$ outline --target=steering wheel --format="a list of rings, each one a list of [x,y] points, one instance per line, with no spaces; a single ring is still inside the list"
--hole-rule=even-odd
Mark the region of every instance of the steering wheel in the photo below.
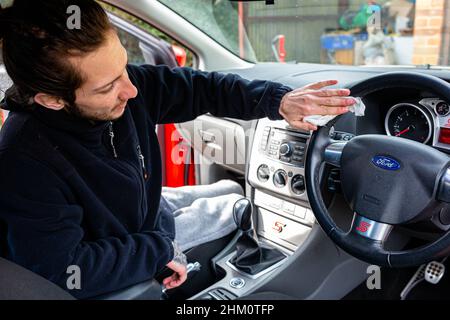
[[[335,141],[330,138],[330,130],[339,118],[339,116],[325,126],[320,128],[312,135],[307,152],[305,168],[306,187],[311,207],[319,224],[330,238],[342,249],[357,258],[379,266],[398,267],[415,266],[450,255],[450,230],[434,241],[424,246],[408,250],[392,251],[385,249],[385,244],[393,228],[415,222],[430,220],[430,208],[436,208],[450,202],[450,156],[431,147],[411,140],[382,135],[365,135],[357,136],[347,142]],[[436,77],[412,72],[392,72],[373,77],[358,84],[351,89],[353,96],[362,96],[381,89],[395,86],[428,90],[445,100],[450,102],[450,84]],[[352,224],[349,231],[341,230],[332,219],[324,203],[320,188],[320,180],[321,168],[325,162],[341,168],[341,186],[345,200],[354,213]]]

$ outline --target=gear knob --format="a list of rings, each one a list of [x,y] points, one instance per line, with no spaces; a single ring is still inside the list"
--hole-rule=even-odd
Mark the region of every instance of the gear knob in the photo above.
[[[251,229],[252,225],[251,220],[252,214],[252,210],[253,210],[251,201],[246,198],[242,198],[235,203],[233,209],[233,216],[238,228],[243,231],[247,231]]]

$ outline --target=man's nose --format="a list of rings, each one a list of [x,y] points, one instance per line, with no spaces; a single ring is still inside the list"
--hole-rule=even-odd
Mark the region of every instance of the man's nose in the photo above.
[[[127,100],[132,99],[136,97],[138,92],[137,88],[133,85],[131,81],[129,79],[126,81],[126,85],[125,87],[120,94],[119,97],[122,100]]]

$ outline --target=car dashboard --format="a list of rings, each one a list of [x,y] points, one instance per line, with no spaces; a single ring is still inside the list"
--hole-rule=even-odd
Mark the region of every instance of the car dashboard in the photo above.
[[[253,140],[249,145],[249,157],[247,171],[247,180],[253,191],[253,198],[257,211],[257,231],[260,237],[276,245],[293,252],[304,242],[316,220],[310,207],[305,186],[305,157],[311,133],[297,130],[291,127],[284,121],[272,121],[266,118],[258,120]],[[361,97],[366,106],[365,117],[356,117],[351,113],[341,116],[334,126],[332,133],[332,139],[347,141],[358,135],[371,134],[389,135],[413,140],[429,145],[446,153],[450,153],[450,102],[442,100],[435,93],[398,84],[398,86],[389,86],[378,88],[370,88],[365,95]],[[267,79],[297,88],[314,82],[331,79],[339,80],[337,87],[352,88],[362,81],[383,73],[396,71],[419,72],[434,75],[445,80],[450,79],[450,72],[446,70],[435,70],[403,67],[393,68],[385,68],[313,65],[309,64],[290,65],[260,64],[251,69],[237,70],[231,71],[249,79]]]
[[[357,134],[384,134],[412,140],[435,147],[441,151],[446,152],[450,152],[450,107],[449,102],[442,99],[429,92],[426,92],[415,89],[396,87],[398,88],[381,89],[362,98],[367,107],[365,117],[355,119],[356,122]]]

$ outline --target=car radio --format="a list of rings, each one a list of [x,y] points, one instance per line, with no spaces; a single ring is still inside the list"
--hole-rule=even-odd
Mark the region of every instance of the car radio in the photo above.
[[[267,119],[261,119],[258,123],[254,138],[255,142],[252,147],[248,179],[251,185],[257,188],[262,188],[295,199],[303,201],[308,201],[306,193],[304,174],[305,161],[308,141],[310,137],[310,133],[292,130],[285,121],[271,121]]]
[[[287,130],[266,126],[264,128],[262,138],[260,144],[260,152],[268,157],[282,162],[287,164],[291,164],[300,167],[304,167],[304,163],[307,139]]]

